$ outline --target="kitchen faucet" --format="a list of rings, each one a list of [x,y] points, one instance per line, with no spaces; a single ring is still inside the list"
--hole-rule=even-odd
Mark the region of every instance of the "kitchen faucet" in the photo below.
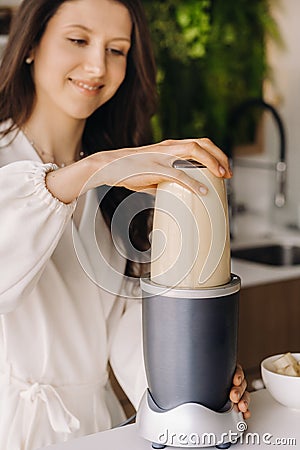
[[[240,118],[252,108],[259,108],[270,112],[278,129],[279,137],[279,156],[277,161],[275,164],[263,162],[247,163],[247,167],[258,168],[262,167],[275,170],[276,174],[276,187],[274,199],[274,204],[279,208],[283,207],[286,202],[286,172],[287,168],[286,159],[286,143],[285,132],[282,119],[276,109],[270,104],[259,98],[250,98],[241,103],[232,113],[229,118],[227,136],[224,149],[232,164],[234,163],[234,135],[233,137],[234,131],[237,127]],[[232,224],[234,215],[236,211],[236,207],[234,199],[234,191],[232,182],[229,180],[227,187],[228,187],[228,193],[229,213],[231,221],[231,236],[232,234]]]

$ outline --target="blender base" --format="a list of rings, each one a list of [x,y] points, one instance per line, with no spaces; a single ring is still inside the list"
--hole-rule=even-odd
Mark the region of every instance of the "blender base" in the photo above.
[[[166,447],[199,448],[215,447],[219,449],[224,449],[229,448],[231,444],[237,442],[247,427],[242,414],[235,405],[223,412],[216,412],[198,403],[186,403],[169,410],[164,410],[157,406],[152,397],[148,389],[142,399],[137,414],[136,422],[139,434],[143,438],[151,442],[153,449],[162,449]]]

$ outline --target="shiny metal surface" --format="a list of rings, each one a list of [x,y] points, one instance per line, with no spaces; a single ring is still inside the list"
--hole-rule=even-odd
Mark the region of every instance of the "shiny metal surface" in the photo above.
[[[236,275],[232,273],[230,282],[223,285],[210,288],[189,289],[185,288],[176,288],[176,285],[172,288],[168,287],[155,283],[148,278],[141,278],[140,281],[141,288],[146,296],[146,294],[151,295],[162,295],[167,297],[182,298],[193,298],[197,299],[204,298],[214,298],[227,296],[235,293],[240,290],[241,282],[240,278]]]
[[[259,263],[267,265],[280,266],[289,266],[300,265],[300,246],[296,245],[292,245],[282,244],[269,244],[251,247],[248,247],[232,250],[231,254],[233,258],[237,258],[243,260]]]
[[[206,166],[199,162],[194,160],[188,159],[190,160],[186,160],[180,159],[182,160],[175,160],[173,163],[173,167],[177,169],[182,169],[195,168],[205,168]]]

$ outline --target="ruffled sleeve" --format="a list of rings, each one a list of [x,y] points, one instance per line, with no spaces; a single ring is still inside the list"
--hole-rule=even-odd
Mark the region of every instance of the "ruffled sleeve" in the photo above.
[[[65,204],[54,198],[47,188],[45,182],[45,177],[48,172],[57,169],[57,165],[33,161],[18,161],[6,165],[0,169],[0,259],[1,263],[0,282],[0,313],[5,313],[13,310],[19,303],[34,287],[46,264],[56,247],[76,205],[75,201],[70,204]]]

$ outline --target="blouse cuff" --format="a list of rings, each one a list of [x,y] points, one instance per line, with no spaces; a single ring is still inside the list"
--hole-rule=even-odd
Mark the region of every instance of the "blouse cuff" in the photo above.
[[[70,211],[70,214],[72,214],[75,208],[76,204],[76,200],[72,201],[73,202],[67,204],[55,197],[53,195],[48,189],[46,183],[46,175],[50,172],[58,169],[59,167],[55,164],[51,163],[41,164],[37,163],[33,168],[32,175],[35,188],[37,194],[42,201],[47,204],[48,207],[53,210],[59,210],[64,209],[64,213]]]

